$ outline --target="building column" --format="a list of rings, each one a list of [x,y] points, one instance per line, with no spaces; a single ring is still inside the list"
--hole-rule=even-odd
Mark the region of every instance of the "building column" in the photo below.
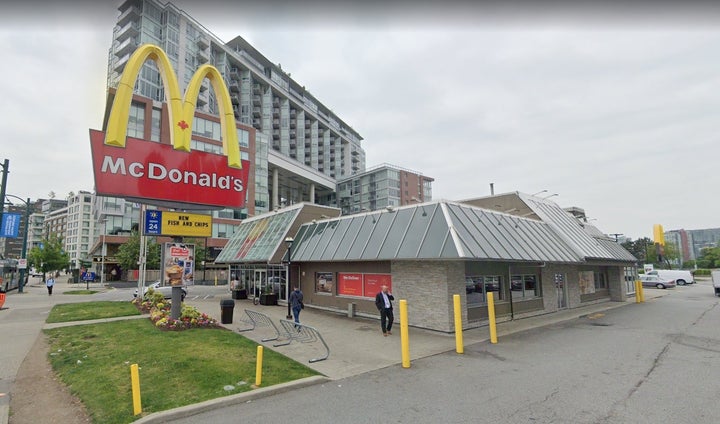
[[[272,204],[270,210],[273,210],[280,207],[279,200],[279,177],[278,168],[274,168],[272,176]]]
[[[309,203],[314,204],[315,202],[315,184],[313,183],[310,184],[309,199]]]

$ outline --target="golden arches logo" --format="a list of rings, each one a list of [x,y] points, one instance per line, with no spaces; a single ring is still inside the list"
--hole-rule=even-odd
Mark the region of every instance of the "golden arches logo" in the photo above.
[[[190,80],[182,99],[177,78],[167,54],[158,46],[150,44],[142,44],[131,56],[126,64],[118,86],[109,117],[106,131],[105,144],[118,147],[125,147],[128,121],[134,86],[142,66],[148,60],[154,61],[157,66],[166,91],[166,100],[168,104],[169,120],[171,124],[170,137],[174,149],[190,152],[193,119],[201,84],[205,78],[209,80],[216,96],[220,113],[221,134],[224,154],[228,157],[228,166],[239,169],[242,167],[233,110],[228,90],[220,73],[214,66],[206,64],[199,67]]]

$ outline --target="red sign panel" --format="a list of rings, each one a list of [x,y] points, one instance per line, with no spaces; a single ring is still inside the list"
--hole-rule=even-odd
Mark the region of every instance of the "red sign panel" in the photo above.
[[[125,198],[148,199],[199,205],[240,208],[245,205],[246,194],[250,165],[249,161],[242,161],[242,170],[228,166],[228,158],[224,156],[195,150],[190,153],[174,149],[171,145],[152,142],[127,137],[125,148],[112,146],[104,144],[105,133],[90,129],[91,145],[96,192],[100,195]]]
[[[337,289],[338,295],[359,296],[363,296],[363,275],[358,273],[338,273],[338,285]]]
[[[392,282],[390,274],[364,274],[364,289],[365,297],[373,297],[381,291],[381,286],[385,285],[389,287],[389,292],[392,293]]]

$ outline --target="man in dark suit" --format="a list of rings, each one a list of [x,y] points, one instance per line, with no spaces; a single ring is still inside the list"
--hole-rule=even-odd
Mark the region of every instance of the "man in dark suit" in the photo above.
[[[387,336],[391,334],[391,329],[394,319],[392,303],[394,299],[393,295],[388,292],[388,287],[384,284],[381,288],[381,292],[377,293],[375,300],[375,304],[381,315],[381,328],[384,336]]]

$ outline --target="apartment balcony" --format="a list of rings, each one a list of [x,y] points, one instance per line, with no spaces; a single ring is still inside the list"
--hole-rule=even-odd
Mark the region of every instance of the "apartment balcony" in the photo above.
[[[199,95],[197,99],[197,107],[202,107],[208,104],[208,101],[207,96]]]
[[[204,91],[208,90],[208,81],[206,78],[202,83],[199,88],[200,92],[201,93],[206,92]]]
[[[261,125],[261,120],[259,119],[253,119],[252,124],[252,125],[256,127]]]
[[[209,52],[205,50],[198,50],[196,54],[196,58],[198,59],[199,63],[206,63],[209,61],[210,57]]]
[[[238,68],[234,67],[232,69],[231,67],[229,74],[231,79],[234,79],[239,80],[240,78],[240,74]]]
[[[311,138],[311,132],[310,130],[306,130],[305,133],[305,138]]]
[[[239,94],[235,93],[230,95],[232,104],[240,104],[240,98]]]
[[[279,117],[280,111],[280,109],[278,108],[273,108],[273,115],[277,117]]]
[[[297,112],[295,109],[291,109],[290,112],[290,117],[292,118],[296,118]]]
[[[252,112],[252,116],[254,117],[258,117],[258,118],[262,116],[261,111],[259,108],[253,108]]]
[[[355,150],[353,150],[352,152],[351,150],[351,155],[356,156],[360,155],[359,154],[359,151]]]
[[[117,25],[122,26],[126,24],[130,21],[136,20],[140,17],[142,12],[141,8],[134,4],[130,4],[130,6],[122,12],[118,18]],[[127,3],[120,6],[120,10],[127,5]]]
[[[130,57],[130,54],[128,53],[117,61],[114,65],[113,70],[118,73],[122,72]]]
[[[279,129],[280,127],[280,123],[279,119],[274,119],[273,122],[273,128],[275,129]]]
[[[125,55],[130,54],[135,51],[139,44],[135,38],[128,38],[128,39],[118,45],[118,46],[115,50],[115,54],[117,57],[121,57]]]
[[[296,128],[296,119],[291,119],[290,122],[290,128]]]
[[[196,43],[199,48],[204,50],[210,47],[210,39],[208,36],[201,34],[196,39]]]
[[[279,107],[280,103],[279,98],[275,97],[274,96],[272,103],[274,107]]]
[[[232,80],[228,85],[229,91],[232,92],[240,93],[240,85],[237,80]]]
[[[273,134],[273,139],[274,141],[278,141],[280,139],[280,135],[278,131],[274,131]],[[278,146],[279,148],[279,145]]]
[[[258,83],[254,83],[252,88],[253,90],[253,92],[262,93],[262,85]]]
[[[130,21],[117,32],[116,38],[118,42],[122,42],[129,38],[133,38],[137,37],[140,33],[140,25],[134,21]]]
[[[256,106],[261,106],[262,100],[261,101],[261,96],[257,95],[254,95],[253,98],[253,105]]]

